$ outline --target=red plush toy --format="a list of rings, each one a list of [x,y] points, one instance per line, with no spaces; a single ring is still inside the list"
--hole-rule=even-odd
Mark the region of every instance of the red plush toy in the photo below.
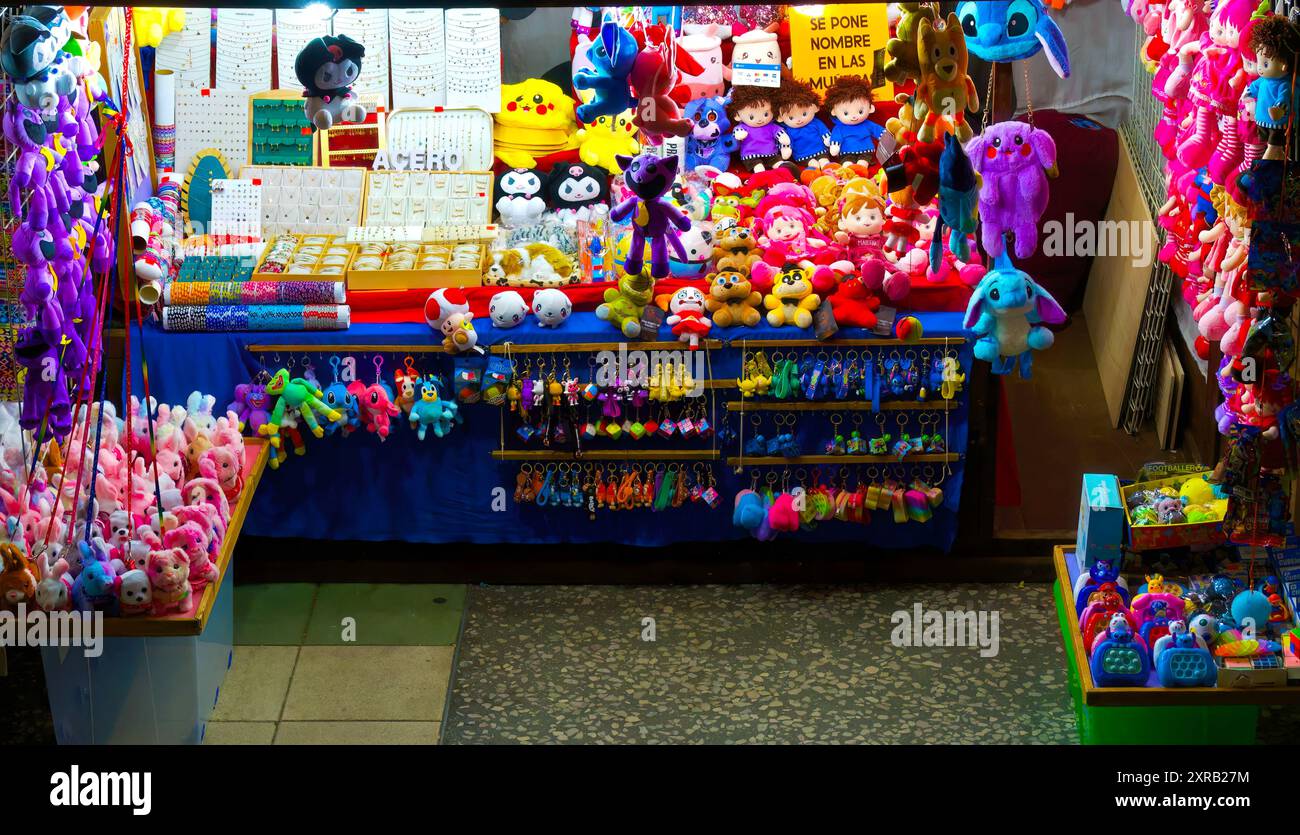
[[[877,323],[876,313],[881,303],[879,298],[868,289],[862,278],[851,276],[844,280],[829,297],[835,322],[842,327],[852,327],[873,328]],[[877,287],[884,277],[884,267],[879,261],[870,261],[863,268],[864,274],[875,270],[880,274],[875,277]]]

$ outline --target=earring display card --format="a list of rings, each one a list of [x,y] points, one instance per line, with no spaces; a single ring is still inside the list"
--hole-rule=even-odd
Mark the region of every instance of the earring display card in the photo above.
[[[408,109],[394,111],[387,123],[389,153],[419,153],[429,157],[436,154],[443,157],[453,152],[460,156],[460,169],[472,171],[490,169],[493,163],[492,117],[482,109],[467,108],[442,110]]]
[[[280,90],[300,87],[294,69],[294,63],[299,52],[312,39],[330,34],[330,24],[328,18],[314,9],[276,9],[275,14],[275,32],[277,60],[277,86]]]
[[[498,10],[494,8],[482,9],[448,9],[445,14],[445,26],[447,92],[446,103],[449,107],[479,107],[491,113],[497,112],[500,106],[501,64],[500,20]]]
[[[389,107],[389,30],[388,11],[384,9],[340,9],[333,19],[334,35],[345,35],[362,44],[365,49],[361,72],[353,88],[358,96],[376,98],[385,108]]]
[[[491,222],[492,175],[490,171],[457,172],[439,171],[371,171],[367,178],[363,226],[414,226],[429,227],[455,225],[481,225]]]
[[[218,243],[225,241],[234,242],[261,241],[262,237],[262,183],[244,179],[217,179],[212,182],[212,214],[210,231]]]
[[[269,238],[288,234],[322,234],[345,235],[350,227],[359,226],[366,172],[359,168],[288,167],[244,165],[240,177],[261,186],[261,225],[264,235]]]
[[[187,171],[194,155],[203,149],[214,148],[220,151],[225,159],[235,164],[248,159],[249,95],[244,91],[201,88],[186,88],[176,90],[176,171]]]
[[[305,166],[314,164],[314,135],[303,111],[302,98],[289,91],[272,91],[268,93],[255,94],[251,97],[250,152],[249,160],[255,164],[290,165]]]
[[[391,9],[389,13],[392,96],[394,107],[425,107],[440,106],[446,104],[446,64],[444,14],[441,9]]]
[[[272,65],[271,60],[273,25],[273,12],[268,9],[239,9],[219,8],[218,12],[216,52],[216,87],[225,90],[263,91],[272,87]]]
[[[366,120],[359,124],[343,124],[318,133],[319,143],[319,163],[326,167],[354,167],[371,168],[379,149],[385,147],[385,128],[388,117],[374,100],[362,95],[361,100],[367,110]]]
[[[176,87],[211,87],[211,51],[212,9],[204,7],[185,9],[185,24],[182,31],[166,35],[155,50],[155,69],[170,69],[176,74]]]

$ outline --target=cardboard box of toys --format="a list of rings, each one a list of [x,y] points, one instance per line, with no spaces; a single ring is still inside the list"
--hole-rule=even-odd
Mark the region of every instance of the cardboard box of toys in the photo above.
[[[1209,470],[1196,474],[1178,476],[1133,484],[1122,488],[1124,512],[1129,526],[1131,549],[1141,551],[1192,545],[1211,545],[1223,542],[1222,523],[1226,510],[1227,500],[1214,498],[1213,485],[1206,480]]]
[[[1125,518],[1123,514],[1119,482],[1116,476],[1105,474],[1084,474],[1076,546],[1077,559],[1083,567],[1090,568],[1098,559],[1109,560],[1117,567],[1120,563]]]

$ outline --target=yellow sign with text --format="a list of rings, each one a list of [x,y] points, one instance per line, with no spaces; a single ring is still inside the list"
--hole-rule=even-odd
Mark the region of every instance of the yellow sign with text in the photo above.
[[[792,68],[794,77],[808,83],[821,94],[838,78],[847,75],[859,75],[871,81],[877,100],[893,98],[893,85],[884,78],[885,48],[889,35],[886,3],[874,4],[842,4],[819,6],[792,6],[789,10]]]

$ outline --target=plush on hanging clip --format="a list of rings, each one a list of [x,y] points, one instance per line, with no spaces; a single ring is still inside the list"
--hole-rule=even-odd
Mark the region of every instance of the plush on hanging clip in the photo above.
[[[969,261],[971,254],[968,239],[977,229],[977,205],[980,194],[980,178],[957,138],[948,133],[945,137],[945,147],[939,162],[938,220],[929,251],[929,266],[931,271],[938,272],[943,256],[943,229],[945,225],[949,228],[948,250],[960,261]]]
[[[337,123],[357,123],[366,120],[367,111],[351,88],[361,72],[361,62],[365,52],[363,45],[345,35],[317,37],[308,42],[297,55],[294,66],[296,76],[305,89],[303,96],[306,100],[304,107],[305,114],[314,129],[327,130]]]
[[[994,124],[965,144],[965,150],[975,170],[982,178],[979,200],[979,213],[982,226],[981,241],[986,252],[995,258],[1005,250],[1004,233],[1013,232],[1015,236],[1015,253],[1017,258],[1028,258],[1037,247],[1037,223],[1047,206],[1049,194],[1047,172],[1056,166],[1056,147],[1051,135],[1026,123],[1013,121]]]
[[[1011,62],[1028,59],[1042,50],[1052,68],[1060,78],[1068,78],[1070,74],[1068,47],[1065,38],[1057,24],[1048,16],[1044,3],[1039,0],[1014,0],[1007,2],[979,2],[964,2],[959,5],[956,14],[967,40],[969,50],[982,60],[989,63]]]
[[[1005,250],[994,259],[994,266],[976,286],[962,325],[977,337],[974,347],[975,357],[991,363],[995,374],[1009,374],[1019,361],[1021,377],[1030,378],[1033,350],[1043,350],[1053,345],[1054,333],[1041,325],[1063,323],[1067,315],[1054,298],[1028,275],[1014,266]]]
[[[591,100],[577,106],[576,115],[579,121],[590,124],[599,116],[613,117],[637,105],[637,99],[630,94],[629,77],[638,55],[638,45],[634,36],[615,21],[607,20],[601,24],[599,36],[586,48],[586,55],[591,67],[582,67],[575,72],[572,79],[573,87],[579,91],[592,91]]]

